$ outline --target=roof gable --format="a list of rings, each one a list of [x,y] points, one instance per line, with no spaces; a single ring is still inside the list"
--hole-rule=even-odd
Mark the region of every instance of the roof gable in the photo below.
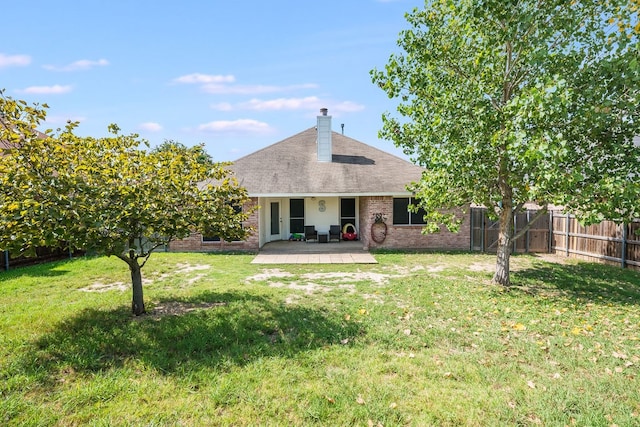
[[[308,195],[319,194],[378,195],[407,194],[406,185],[419,180],[423,169],[403,159],[338,133],[332,131],[332,162],[318,162],[316,149],[317,131],[314,127],[250,154],[235,161],[231,167],[240,184],[245,187],[251,196],[282,195]]]

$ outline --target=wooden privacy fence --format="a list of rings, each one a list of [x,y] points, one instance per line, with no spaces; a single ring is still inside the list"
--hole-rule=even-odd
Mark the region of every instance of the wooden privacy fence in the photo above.
[[[471,208],[471,240],[470,245],[472,251],[495,252],[497,248],[497,242],[499,229],[499,225],[498,221],[491,220],[488,216],[486,208]],[[532,224],[530,229],[514,242],[513,252],[522,253],[546,253],[550,252],[550,242],[549,237],[551,233],[551,221],[549,215],[544,215],[537,218],[537,220]],[[536,216],[537,210],[528,210],[517,215],[514,221],[515,233],[524,228]]]
[[[640,270],[640,218],[628,224],[617,224],[610,220],[588,226],[582,226],[574,216],[551,210],[547,215],[540,216],[526,233],[514,242],[513,253],[552,253],[569,256],[589,258]],[[470,247],[471,251],[495,252],[499,228],[498,222],[490,219],[485,208],[471,208],[471,226]],[[529,210],[515,216],[515,234],[536,216],[537,210]]]
[[[551,249],[553,253],[592,258],[611,263],[616,263],[624,267],[640,268],[640,219],[627,224],[617,224],[612,221],[604,221],[600,223],[588,226],[582,226],[574,216],[554,211],[552,215],[552,241]]]

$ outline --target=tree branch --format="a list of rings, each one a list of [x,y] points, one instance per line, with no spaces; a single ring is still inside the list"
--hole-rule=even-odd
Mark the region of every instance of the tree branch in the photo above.
[[[537,211],[533,218],[530,218],[529,222],[520,230],[516,234],[511,237],[509,244],[513,243],[515,241],[524,235],[538,219],[548,213],[548,205],[545,203],[544,207]],[[498,239],[490,245],[485,249],[491,249],[497,245],[498,241]],[[516,212],[514,208],[514,216]]]
[[[530,218],[527,224],[513,236],[512,235],[511,242],[515,241],[523,235],[528,231],[529,231],[531,227],[537,220],[548,212],[548,206],[546,203],[541,209],[537,211],[533,218]]]
[[[144,267],[144,266],[155,249],[165,244],[166,243],[167,245],[170,240],[166,242],[159,242],[157,243],[153,246],[150,249],[143,257],[144,257],[144,260],[141,265],[140,263],[140,268]]]
[[[120,253],[116,253],[113,255],[120,259],[126,263],[127,263],[130,267],[132,262],[135,262],[135,260],[132,260],[128,257],[127,256]]]

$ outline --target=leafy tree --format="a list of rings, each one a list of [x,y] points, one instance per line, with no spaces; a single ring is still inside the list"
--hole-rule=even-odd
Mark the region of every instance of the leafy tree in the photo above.
[[[177,141],[173,140],[169,140],[165,139],[163,143],[155,147],[152,151],[155,155],[164,151],[178,151],[182,150],[187,149],[187,146]],[[205,150],[201,150],[197,157],[199,162],[210,165],[214,163],[213,159]]]
[[[372,80],[392,98],[401,99],[397,111],[404,119],[384,113],[381,137],[392,141],[426,169],[420,181],[412,187],[427,213],[428,231],[436,231],[439,223],[455,230],[462,218],[448,209],[473,204],[485,205],[498,218],[500,226],[494,282],[507,286],[510,282],[509,265],[512,242],[520,236],[513,233],[513,218],[528,201],[542,205],[541,215],[550,204],[564,206],[587,224],[608,218],[621,222],[640,215],[639,184],[640,148],[633,143],[633,136],[640,134],[639,97],[640,84],[638,0],[512,0],[428,0],[423,10],[415,9],[405,16],[411,28],[401,32],[398,43],[403,52],[392,54],[383,71],[371,70]]]
[[[65,210],[64,198],[59,197],[63,191],[58,186],[60,182],[53,180],[52,172],[55,168],[55,159],[60,146],[51,142],[50,136],[37,130],[38,126],[46,117],[47,104],[29,106],[26,102],[4,97],[4,90],[0,92],[0,248],[23,252],[34,253],[37,246],[57,247],[64,238],[59,219],[61,211]]]
[[[168,245],[170,241],[188,236],[194,230],[212,232],[228,240],[242,240],[249,231],[241,226],[248,212],[239,212],[233,207],[242,206],[248,200],[246,192],[229,174],[226,163],[213,163],[202,146],[188,147],[178,143],[166,144],[160,149],[149,151],[140,148],[146,144],[135,135],[121,135],[116,125],[109,126],[111,136],[102,138],[78,137],[73,132],[77,123],[70,123],[55,135],[50,131],[41,134],[35,130],[46,114],[44,108],[28,106],[22,102],[3,97],[0,106],[1,116],[0,141],[6,141],[0,175],[0,248],[15,252],[32,250],[37,246],[57,245],[61,240],[76,248],[83,248],[92,253],[118,257],[128,265],[132,280],[132,310],[135,315],[143,314],[145,310],[143,295],[141,269],[155,249]]]

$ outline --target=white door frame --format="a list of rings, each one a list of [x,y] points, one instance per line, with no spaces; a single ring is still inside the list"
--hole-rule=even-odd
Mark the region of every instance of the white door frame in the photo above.
[[[282,199],[269,199],[268,202],[269,209],[267,225],[267,229],[268,229],[266,237],[267,242],[276,241],[282,240],[283,230],[283,206]],[[274,233],[274,223],[277,228],[277,233]],[[277,214],[277,218],[273,217]]]

